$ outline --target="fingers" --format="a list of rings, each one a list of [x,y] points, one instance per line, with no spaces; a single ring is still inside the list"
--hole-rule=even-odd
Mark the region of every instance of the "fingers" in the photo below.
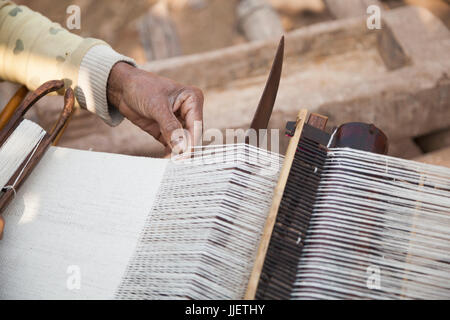
[[[202,128],[201,123],[202,119],[203,95],[199,89],[192,87],[185,87],[169,79],[162,78],[133,68],[134,72],[139,72],[139,76],[129,77],[134,80],[127,87],[119,104],[119,111],[133,123],[157,139],[170,147],[172,151],[178,153],[186,151],[188,146],[196,143],[201,137]],[[188,130],[183,130],[183,125]],[[161,132],[156,132],[158,128]]]
[[[193,111],[187,113],[185,117],[186,128],[190,134],[192,143],[194,146],[199,144],[201,140],[203,132],[203,128],[202,113],[197,110],[194,109]]]
[[[166,159],[170,159],[172,156],[172,149],[171,151],[170,147],[167,146],[164,151],[164,156],[162,158]]]
[[[159,125],[161,132],[162,136],[171,149],[177,152],[185,149],[186,144],[187,144],[182,125],[178,120],[173,112],[170,108],[164,107],[159,110],[159,111],[155,118]]]
[[[200,89],[193,87],[188,87],[180,94],[174,104],[174,111],[180,110],[181,116],[185,123],[185,126],[189,133],[192,145],[198,145],[202,136],[203,125],[202,127],[203,111],[203,103],[204,99],[202,91]]]
[[[5,223],[3,217],[0,216],[0,241],[3,237],[3,232]]]

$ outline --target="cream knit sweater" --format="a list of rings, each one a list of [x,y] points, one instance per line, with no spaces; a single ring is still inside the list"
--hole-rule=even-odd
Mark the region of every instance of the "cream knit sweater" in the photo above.
[[[114,126],[120,123],[123,117],[115,108],[108,106],[106,89],[108,77],[111,69],[117,62],[122,61],[135,65],[133,60],[116,52],[106,43],[97,39],[83,38],[70,32],[38,13],[24,6],[18,6],[10,1],[0,0],[0,79],[27,85],[29,90],[33,90],[48,80],[64,79],[66,86],[74,89],[78,105],[96,114],[110,125]]]

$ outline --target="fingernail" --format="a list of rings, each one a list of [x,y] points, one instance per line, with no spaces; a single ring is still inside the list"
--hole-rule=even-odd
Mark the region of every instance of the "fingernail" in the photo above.
[[[186,139],[185,139],[182,137],[179,138],[171,141],[172,149],[172,153],[176,154],[180,154],[185,152],[186,150]]]

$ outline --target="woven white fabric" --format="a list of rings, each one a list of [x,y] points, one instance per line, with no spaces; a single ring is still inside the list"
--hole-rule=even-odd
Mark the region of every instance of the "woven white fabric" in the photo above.
[[[4,238],[0,243],[0,299],[107,299],[113,297],[128,262],[133,253],[139,236],[154,200],[168,160],[155,159],[73,150],[53,147],[47,153],[19,191],[5,213],[6,226]]]

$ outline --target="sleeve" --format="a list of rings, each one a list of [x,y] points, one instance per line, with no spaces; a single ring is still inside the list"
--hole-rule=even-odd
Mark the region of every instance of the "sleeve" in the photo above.
[[[101,40],[90,38],[83,38],[70,32],[38,13],[24,6],[18,6],[8,1],[0,0],[0,79],[25,84],[29,90],[33,90],[48,80],[63,79],[66,87],[73,87],[78,105],[97,114],[107,123],[114,126],[120,123],[123,117],[114,107],[108,107],[106,92],[107,81],[110,71],[116,62],[123,61],[135,65],[133,60],[117,53],[106,43]]]
[[[104,120],[108,124],[112,126],[118,125],[124,118],[115,107],[108,105],[107,98],[107,83],[110,71],[117,62],[123,61],[135,66],[135,62],[131,59],[116,52],[110,47],[106,45],[96,45],[91,48],[84,56],[81,62],[78,75],[78,85],[75,90],[75,94],[80,106],[96,114]]]

